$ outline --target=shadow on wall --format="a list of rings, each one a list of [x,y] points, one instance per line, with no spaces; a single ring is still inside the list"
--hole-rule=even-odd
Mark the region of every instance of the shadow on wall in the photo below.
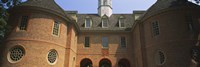
[[[133,52],[134,47],[133,49],[133,44],[130,43],[132,43],[131,40],[132,40],[130,35],[126,34],[124,35],[119,37],[118,44],[118,45],[115,55],[116,59],[115,63],[116,62],[115,66],[113,67],[133,67],[134,65],[133,64],[133,59],[134,61],[133,57],[134,58],[133,54],[134,50]]]
[[[111,33],[83,33],[79,35],[78,40],[78,49],[77,53],[78,59],[77,65],[84,66],[90,66],[91,63],[93,67],[101,67],[105,66],[112,67],[120,67],[118,66],[125,67],[129,67],[134,66],[133,63],[133,50],[131,42],[131,36],[130,38],[129,33],[113,33],[109,32]],[[85,37],[87,37],[86,40],[87,40],[89,36],[89,46],[85,47]],[[123,40],[122,44],[124,44],[125,45],[121,45],[121,40],[122,42]],[[109,44],[107,45],[102,45],[104,44]]]
[[[0,57],[0,67],[3,67],[1,65],[4,63],[2,61],[4,57],[3,55],[8,55],[6,54],[2,54],[5,53],[5,46],[6,48],[5,43],[1,42],[0,43],[0,54],[1,52]]]

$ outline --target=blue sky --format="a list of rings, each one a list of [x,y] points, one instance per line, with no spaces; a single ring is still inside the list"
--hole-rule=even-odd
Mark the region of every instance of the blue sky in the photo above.
[[[153,4],[158,0],[112,0],[112,5],[114,14],[115,13],[132,13],[133,10],[146,10]],[[63,8],[65,10],[76,10],[80,13],[97,13],[98,4],[98,0],[55,0],[57,4]]]

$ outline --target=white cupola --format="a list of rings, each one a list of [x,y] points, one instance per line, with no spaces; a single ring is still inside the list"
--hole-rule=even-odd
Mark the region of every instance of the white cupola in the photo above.
[[[105,15],[109,17],[112,15],[112,0],[98,0],[99,4],[98,2],[98,13],[100,17],[101,15],[101,17]]]

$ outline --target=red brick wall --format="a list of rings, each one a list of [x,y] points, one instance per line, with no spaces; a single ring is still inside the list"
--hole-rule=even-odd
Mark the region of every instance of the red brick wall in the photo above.
[[[49,15],[44,14],[46,13],[28,13],[24,12],[26,13],[20,13],[13,15],[11,19],[12,19],[10,23],[14,23],[12,27],[14,27],[12,31],[9,35],[7,39],[6,38],[5,50],[3,53],[3,62],[2,67],[22,67],[37,66],[35,67],[42,66],[46,67],[50,66],[47,61],[47,55],[49,51],[49,50],[54,49],[58,52],[58,59],[56,64],[51,67],[57,66],[55,67],[62,67],[64,66],[65,52],[65,51],[67,40],[66,41],[67,35],[67,27],[65,23],[66,22],[64,22],[55,16]],[[25,50],[25,54],[23,58],[18,62],[16,63],[12,63],[8,62],[7,57],[8,52],[10,48],[11,48],[16,45],[20,45],[23,46]],[[22,15],[27,15],[30,17],[28,22],[27,29],[26,31],[20,31],[18,28],[18,22],[20,18],[20,16],[24,16]],[[60,34],[58,37],[52,35],[52,29],[54,21],[55,20],[61,22],[60,30]]]
[[[141,35],[142,35],[140,30],[140,26],[138,25],[140,25],[137,21],[137,23],[133,29],[132,36],[132,40],[133,48],[132,46],[133,50],[134,56],[135,67],[143,67],[144,63],[143,65],[143,61],[142,52],[143,52],[141,42],[143,41],[141,37]]]
[[[67,32],[68,36],[67,40],[68,38],[67,42],[68,40],[67,47],[66,60],[65,60],[68,64],[68,65],[64,67],[75,67],[76,63],[77,51],[77,33],[75,29],[72,25],[67,26],[70,27],[68,29],[68,34]]]
[[[190,52],[192,47],[195,45],[195,42],[198,36],[199,24],[196,21],[199,16],[199,14],[197,11],[190,9],[182,9],[176,8],[176,10],[165,9],[168,10],[163,13],[155,15],[143,20],[142,23],[143,26],[141,31],[144,30],[144,45],[143,43],[145,49],[146,55],[146,60],[148,67],[188,67],[190,66],[191,54]],[[156,64],[155,55],[158,50],[162,50],[166,56],[166,62],[162,65],[158,65]],[[159,22],[160,30],[160,35],[153,37],[151,23],[157,21]],[[186,17],[187,15],[191,15],[193,17],[194,21],[193,23],[195,28],[192,32],[188,30],[188,26],[186,21]]]
[[[111,61],[112,65],[112,67],[117,67],[117,64],[120,59],[124,58],[128,60],[129,60],[129,61],[132,67],[133,65],[134,67],[133,56],[133,44],[131,44],[131,38],[130,33],[94,33],[88,32],[90,33],[81,33],[78,37],[78,42],[77,47],[78,45],[77,49],[78,47],[77,54],[77,62],[76,66],[79,67],[80,65],[81,60],[87,58],[89,58],[92,62],[94,67],[98,67],[99,65],[100,60],[104,59],[105,58],[109,59]],[[102,46],[102,38],[103,36],[108,37],[109,47],[108,49],[103,49]],[[120,47],[120,37],[122,36],[126,37],[127,47],[125,48]],[[84,39],[86,36],[90,37],[90,47],[88,48],[84,47]]]

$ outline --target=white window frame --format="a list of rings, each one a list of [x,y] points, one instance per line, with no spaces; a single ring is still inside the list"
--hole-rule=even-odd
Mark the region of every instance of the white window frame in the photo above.
[[[125,24],[125,18],[119,18],[119,27],[121,28],[125,28],[126,27]],[[124,27],[122,27],[122,25],[120,24],[124,23]],[[122,23],[121,20],[124,20]]]
[[[61,23],[58,21],[53,21],[52,34],[54,36],[59,37],[60,33],[60,29]],[[57,34],[59,35],[54,34],[54,28],[55,22],[58,22],[59,24],[58,31]]]
[[[16,45],[14,46],[11,48],[10,48],[8,53],[7,54],[7,60],[11,63],[17,63],[21,61],[21,59],[22,61],[24,57],[26,53],[26,52],[24,48],[24,46],[20,45]],[[11,55],[10,55],[12,50],[15,48],[18,48],[22,50],[23,54],[23,56],[20,56],[22,57],[18,60],[16,60],[16,61],[11,59]]]
[[[58,62],[59,56],[59,55],[56,49],[53,49],[49,50],[46,56],[46,59],[49,65],[54,65]],[[56,60],[52,63],[50,62],[48,56],[50,52],[52,52],[53,50],[56,54]]]
[[[90,28],[91,28],[92,24],[92,22],[91,18],[86,18],[85,19],[85,28]],[[89,19],[90,23],[90,25],[91,26],[87,27],[87,19]]]
[[[108,19],[109,18],[102,18],[102,28],[108,28],[108,21],[109,23]],[[104,25],[105,22],[103,21],[106,20],[107,22],[106,21],[107,27],[105,26]]]

